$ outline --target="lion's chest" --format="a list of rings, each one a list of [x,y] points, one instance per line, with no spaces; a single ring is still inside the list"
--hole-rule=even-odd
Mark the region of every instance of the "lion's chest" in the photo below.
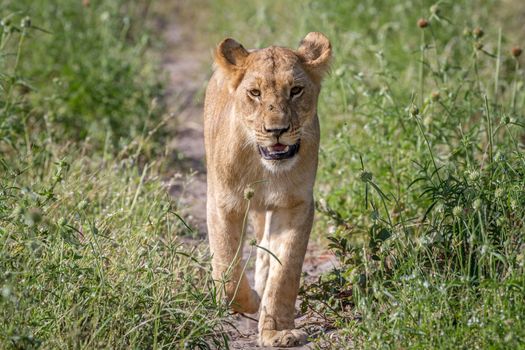
[[[265,210],[283,208],[292,208],[306,201],[309,201],[312,195],[312,186],[300,186],[288,178],[287,180],[272,179],[253,185],[254,193],[251,204],[255,207]]]
[[[222,191],[217,191],[217,203],[221,207],[229,211],[244,211],[249,200],[251,209],[267,210],[282,208],[292,208],[306,201],[309,201],[312,195],[312,186],[299,186],[289,179],[282,181],[270,178],[258,177],[246,177],[237,179],[237,181],[229,183],[230,186],[222,187]]]

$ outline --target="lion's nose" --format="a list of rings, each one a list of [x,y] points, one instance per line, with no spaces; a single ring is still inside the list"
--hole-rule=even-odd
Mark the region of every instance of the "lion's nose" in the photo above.
[[[264,128],[265,132],[270,133],[274,136],[277,137],[281,136],[282,134],[286,132],[290,129],[290,125],[286,126],[288,127],[282,128],[278,128],[280,127],[274,128],[266,128],[266,125]]]

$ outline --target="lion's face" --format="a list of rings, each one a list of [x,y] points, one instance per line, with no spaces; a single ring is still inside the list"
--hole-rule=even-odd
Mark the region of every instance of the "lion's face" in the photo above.
[[[321,33],[311,33],[305,38],[297,51],[276,46],[249,52],[232,39],[227,39],[219,45],[216,55],[216,63],[224,69],[232,96],[235,115],[247,138],[247,145],[257,152],[263,163],[271,169],[289,167],[299,156],[302,143],[308,142],[310,137],[319,137],[309,132],[309,128],[316,117],[317,103],[322,75],[327,68],[331,50],[328,40]]]
[[[295,157],[299,151],[303,128],[315,115],[318,89],[301,66],[298,57],[290,50],[272,47],[253,53],[243,79],[236,90],[235,111],[242,116],[246,131],[250,138],[255,143],[262,158],[267,161],[281,161]]]

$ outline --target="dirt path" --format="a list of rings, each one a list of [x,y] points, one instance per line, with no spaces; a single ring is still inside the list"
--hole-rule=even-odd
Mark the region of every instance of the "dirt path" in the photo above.
[[[201,242],[206,236],[206,212],[205,208],[206,198],[206,179],[204,158],[202,93],[210,72],[211,60],[211,48],[199,43],[193,34],[194,27],[199,25],[199,19],[184,16],[185,20],[181,21],[182,16],[177,16],[178,10],[177,5],[166,5],[170,10],[169,22],[160,23],[159,27],[166,46],[163,56],[163,65],[170,78],[166,99],[170,111],[176,114],[176,121],[173,133],[173,141],[169,146],[173,151],[173,158],[176,169],[170,192],[184,211],[181,213],[198,232],[194,240]],[[261,349],[257,344],[257,322],[239,315],[231,316],[232,325],[230,349]],[[308,248],[303,269],[307,279],[314,279],[334,266],[336,258],[317,244],[311,243]],[[312,315],[298,315],[296,320],[297,326],[306,328],[312,336],[324,329]],[[309,349],[312,345],[307,345],[296,349]],[[253,282],[253,269],[248,275]],[[245,257],[248,251],[246,247]]]
[[[164,70],[169,76],[169,83],[167,87],[166,100],[169,112],[175,114],[175,121],[172,127],[173,138],[169,145],[175,170],[170,189],[170,193],[177,201],[179,208],[183,208],[183,216],[191,226],[195,228],[197,237],[204,238],[206,231],[206,181],[204,157],[203,123],[202,116],[203,108],[201,99],[208,72],[205,65],[211,58],[210,51],[194,40],[188,20],[181,22],[177,14],[180,10],[177,5],[169,4],[165,8],[174,15],[169,17],[170,21],[160,23],[161,34],[166,45],[162,57]]]

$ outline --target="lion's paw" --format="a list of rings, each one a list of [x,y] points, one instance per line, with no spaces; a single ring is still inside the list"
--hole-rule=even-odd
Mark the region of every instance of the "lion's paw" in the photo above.
[[[278,331],[274,330],[262,330],[259,336],[259,346],[285,347],[291,347],[303,345],[306,343],[307,333],[301,330],[295,329],[291,329],[289,330],[282,330]]]

